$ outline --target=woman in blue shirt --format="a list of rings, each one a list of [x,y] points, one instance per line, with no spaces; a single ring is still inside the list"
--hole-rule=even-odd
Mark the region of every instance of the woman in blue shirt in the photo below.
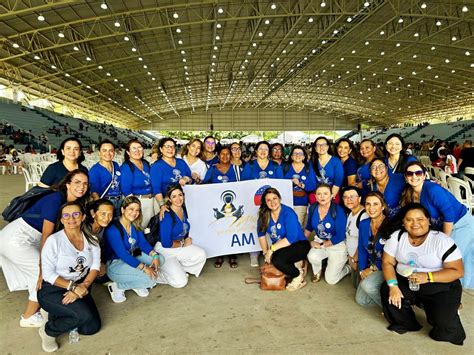
[[[140,201],[141,205],[142,223],[142,227],[146,228],[150,220],[154,216],[154,211],[152,195],[152,188],[149,163],[144,158],[144,150],[142,145],[137,139],[131,139],[126,146],[126,151],[124,157],[124,162],[120,168],[121,176],[121,185],[122,195],[126,197],[132,195],[137,197]]]
[[[383,158],[375,158],[370,164],[370,168],[372,179],[369,184],[371,191],[379,191],[383,194],[384,200],[388,207],[388,218],[391,219],[400,211],[400,202],[402,193],[405,186],[405,181],[402,175],[398,174],[389,175],[387,166]]]
[[[107,285],[113,302],[120,303],[126,301],[125,291],[132,289],[139,297],[147,297],[149,293],[148,289],[154,287],[163,277],[160,272],[160,267],[164,262],[164,258],[154,251],[145,238],[141,226],[142,214],[141,216],[140,200],[134,196],[127,196],[122,202],[120,219],[108,227],[105,232],[107,261],[107,275],[113,282]]]
[[[231,153],[231,164],[232,164],[238,167],[239,169],[237,172],[237,181],[241,181],[241,175],[246,164],[246,163],[242,158],[242,149],[239,143],[235,142],[230,145]]]
[[[113,161],[115,154],[115,146],[110,140],[103,140],[99,145],[98,149],[99,151],[99,162],[92,166],[89,172],[89,176],[91,187],[91,191],[93,199],[105,198],[109,200],[113,203],[117,212],[120,206],[121,194],[122,194],[120,186],[121,176],[120,168],[117,162]]]
[[[393,133],[388,136],[385,141],[384,146],[384,151],[386,158],[386,163],[388,167],[388,172],[390,176],[395,173],[399,174],[403,174],[405,170],[406,165],[411,162],[418,160],[414,156],[406,154],[404,148],[405,148],[405,144],[402,136],[396,133]]]
[[[381,193],[377,191],[368,193],[365,199],[365,209],[370,218],[361,221],[359,227],[358,258],[358,264],[361,281],[358,286],[355,297],[358,304],[364,306],[375,304],[382,307],[380,292],[380,288],[383,281],[383,276],[381,267],[383,251],[383,247],[385,240],[380,236],[380,232],[386,224],[388,220],[386,217],[388,208]]]
[[[350,267],[347,263],[347,250],[345,242],[345,234],[347,218],[345,211],[342,207],[332,202],[331,184],[321,183],[316,190],[317,203],[310,207],[307,224],[304,233],[308,239],[314,230],[315,234],[314,239],[311,243],[311,249],[308,254],[308,260],[312,265],[313,273],[312,282],[319,282],[321,277],[322,263],[324,259],[328,259],[327,266],[325,273],[325,279],[328,284],[333,285],[339,282],[345,276],[350,273]]]
[[[238,172],[239,167],[234,165],[230,163],[231,157],[231,151],[229,147],[222,147],[218,153],[219,161],[215,164],[209,168],[204,179],[203,179],[202,183],[206,184],[211,183],[221,183],[234,182],[238,181],[237,177],[239,173]]]
[[[208,169],[212,166],[218,162],[218,157],[216,153],[216,149],[217,145],[216,139],[212,136],[207,136],[204,140],[204,149],[202,153],[204,162],[206,163],[207,169]]]
[[[284,164],[282,168],[283,170],[284,178],[292,180],[293,186],[293,201],[294,209],[297,214],[299,222],[302,227],[306,217],[309,200],[308,197],[308,193],[314,191],[316,187],[316,177],[313,168],[308,162],[308,158],[306,150],[301,146],[294,146],[291,151],[290,154],[289,162]]]
[[[81,164],[85,159],[82,149],[82,144],[80,140],[74,137],[71,137],[64,140],[61,144],[57,154],[58,161],[49,165],[44,172],[41,178],[39,186],[46,187],[56,185],[71,171],[78,169],[87,173],[88,169]]]
[[[311,149],[311,162],[316,175],[317,182],[318,184],[323,183],[331,185],[331,195],[337,204],[339,201],[338,192],[343,183],[344,175],[344,171],[342,163],[338,158],[333,156],[329,140],[323,136],[319,136],[314,142]],[[313,198],[310,198],[310,203],[317,202]]]
[[[403,193],[402,204],[405,205],[411,202],[419,202],[427,209],[431,217],[431,228],[434,230],[439,230],[452,237],[462,253],[464,264],[464,276],[461,281],[464,288],[474,289],[474,218],[469,213],[466,207],[457,200],[451,192],[436,183],[426,180],[425,181],[426,169],[420,162],[410,162],[405,169],[405,177],[407,184]]]
[[[20,320],[20,327],[37,327],[41,326],[42,321],[37,300],[36,288],[41,276],[39,265],[39,257],[41,249],[48,237],[53,233],[61,206],[66,202],[78,201],[82,203],[89,197],[88,190],[89,182],[87,173],[77,169],[68,173],[59,185],[53,187],[52,192],[42,197],[23,213],[21,217],[13,221],[0,231],[0,257],[2,261],[2,268],[9,291],[28,290],[29,294],[27,306]]]
[[[336,143],[336,155],[341,161],[343,165],[344,177],[342,186],[355,186],[358,166],[356,159],[351,155],[355,153],[353,142],[346,138],[340,138]]]
[[[192,182],[192,173],[187,163],[182,158],[176,158],[176,142],[170,137],[160,139],[158,146],[159,150],[159,159],[151,166],[151,178],[153,190],[153,193],[159,207],[164,206],[164,196],[168,190],[169,186],[178,184],[182,186]]]
[[[360,165],[357,171],[357,186],[361,189],[363,198],[370,191],[369,182],[371,179],[370,166],[371,161],[377,157],[378,157],[377,146],[372,140],[368,139],[363,139],[360,144],[360,153],[362,160],[362,165]]]
[[[168,209],[164,214],[163,218],[160,222],[160,239],[155,246],[155,250],[165,257],[165,263],[162,269],[164,281],[172,287],[179,288],[186,286],[188,279],[188,274],[193,274],[198,278],[206,261],[206,254],[204,250],[192,243],[192,239],[189,235],[190,229],[185,203],[184,193],[181,185],[171,185],[166,195],[166,205]]]
[[[285,287],[289,291],[295,291],[305,286],[303,263],[310,248],[310,244],[304,235],[295,212],[289,207],[281,203],[281,196],[277,189],[269,187],[263,193],[258,215],[259,216],[257,225],[259,241],[261,247],[267,263],[272,263],[279,270],[293,280]]]

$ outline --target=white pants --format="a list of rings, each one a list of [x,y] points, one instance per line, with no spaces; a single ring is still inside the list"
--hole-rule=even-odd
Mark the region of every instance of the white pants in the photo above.
[[[325,279],[327,283],[333,285],[340,281],[346,274],[343,270],[344,266],[347,262],[347,249],[344,241],[327,248],[323,248],[319,249],[313,248],[308,252],[308,260],[312,265],[313,273],[316,274],[320,273],[322,268],[322,261],[328,257],[327,267],[325,273]]]
[[[194,245],[190,245],[186,247],[174,248],[164,248],[159,241],[155,246],[155,251],[156,251],[165,257],[165,262],[161,270],[161,274],[157,281],[159,283],[168,284],[175,288],[181,288],[187,285],[188,279],[187,273],[192,274],[198,278],[206,261],[206,254],[204,249]]]
[[[297,215],[298,219],[299,222],[303,229],[304,230],[306,226],[307,225],[305,225],[308,208],[307,206],[294,206],[294,210]]]
[[[39,258],[40,254],[39,249],[42,234],[28,224],[21,218],[11,222],[0,231],[0,258],[3,271],[8,287],[10,291],[29,290],[29,300],[37,303],[36,287],[39,275]]]
[[[154,215],[154,209],[153,204],[154,198],[148,198],[138,197],[141,203],[142,220],[142,224],[141,224],[144,229],[148,226],[149,222]]]

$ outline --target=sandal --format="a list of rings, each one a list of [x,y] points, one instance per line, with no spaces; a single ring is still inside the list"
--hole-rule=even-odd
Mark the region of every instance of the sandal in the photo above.
[[[221,268],[224,261],[223,257],[218,257],[215,262],[214,265],[215,268]]]
[[[237,258],[237,257],[233,256],[235,257],[229,257],[229,261],[230,267],[234,269],[238,267]]]

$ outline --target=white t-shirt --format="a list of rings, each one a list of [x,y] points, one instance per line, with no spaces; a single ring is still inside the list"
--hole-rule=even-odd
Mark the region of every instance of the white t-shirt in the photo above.
[[[409,241],[407,232],[403,233],[399,242],[398,238],[399,231],[395,231],[385,243],[384,252],[395,258],[397,262],[397,272],[401,275],[405,275],[406,270],[410,268],[417,272],[435,272],[442,269],[443,260],[442,259],[443,255],[454,245],[454,240],[442,232],[430,231],[428,236],[422,244],[418,246],[412,246]],[[456,247],[447,257],[444,262],[449,262],[461,259],[462,257],[460,250]]]
[[[188,165],[192,173],[197,173],[199,176],[201,180],[203,180],[205,176],[207,171],[207,167],[205,163],[205,162],[198,158],[191,166],[187,160],[185,155],[183,158],[183,159]]]
[[[66,280],[72,280],[75,282],[85,277],[90,270],[100,270],[100,250],[99,246],[90,244],[84,236],[84,248],[80,251],[75,248],[69,240],[64,231],[64,229],[48,237],[41,252],[41,260],[43,279],[53,285],[57,278],[61,277]]]
[[[363,208],[354,216],[351,211],[347,217],[346,230],[346,244],[349,256],[353,257],[358,247],[359,231],[357,224],[357,219],[360,214],[361,216],[360,221],[361,221],[370,217],[367,214]]]

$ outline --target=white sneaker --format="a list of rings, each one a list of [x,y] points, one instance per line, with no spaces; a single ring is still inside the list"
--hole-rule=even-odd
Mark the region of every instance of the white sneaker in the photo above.
[[[41,338],[42,342],[42,347],[43,351],[48,352],[55,352],[59,347],[55,337],[50,336],[46,334],[45,329],[45,325],[42,325],[39,329],[39,334]]]
[[[41,307],[40,312],[40,313],[43,318],[43,324],[45,324],[49,319],[49,313],[43,309]]]
[[[20,322],[20,327],[26,327],[24,328],[33,327],[40,327],[43,323],[43,318],[40,312],[37,312],[30,316],[31,317],[26,318],[25,319],[23,315],[21,315]]]
[[[348,264],[344,265],[344,266],[342,270],[342,275],[343,275],[341,279],[347,275],[350,274],[351,270],[351,266]]]
[[[124,290],[120,289],[117,284],[118,283],[112,282],[107,286],[113,302],[117,303],[121,303],[125,301],[126,301],[125,293]]]
[[[143,288],[141,289],[131,289],[140,297],[148,297],[149,295],[149,290],[147,288]]]
[[[259,267],[259,257],[258,259],[259,255],[257,254],[252,254],[251,252],[250,257],[250,266],[253,267]]]

